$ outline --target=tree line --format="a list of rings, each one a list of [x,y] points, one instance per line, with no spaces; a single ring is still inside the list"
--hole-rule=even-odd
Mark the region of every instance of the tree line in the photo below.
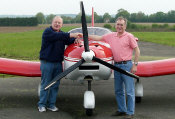
[[[103,15],[98,15],[95,11],[94,14],[94,22],[97,23],[114,23],[117,17],[122,16],[126,18],[131,22],[151,22],[155,23],[159,22],[164,23],[175,23],[175,10],[172,10],[166,13],[162,12],[158,12],[153,14],[147,15],[142,12],[134,13],[129,13],[127,10],[123,9],[119,9],[117,12],[117,14],[112,16],[108,13],[106,13]],[[50,24],[52,20],[55,15],[53,14],[48,15],[46,16],[41,12],[37,13],[36,15],[39,24]],[[65,25],[66,24],[73,23],[81,23],[81,13],[80,13],[74,18],[66,16],[61,16],[64,20]],[[86,15],[86,19],[87,23],[90,23],[91,21],[91,15]]]
[[[94,22],[97,23],[115,23],[116,18],[120,16],[122,16],[128,19],[129,22],[142,22],[146,23],[150,22],[155,23],[161,22],[162,23],[175,23],[175,10],[172,10],[166,13],[162,12],[158,12],[153,14],[147,15],[142,12],[134,13],[129,13],[127,10],[123,9],[119,9],[115,15],[111,15],[108,13],[103,14],[105,15],[98,15],[95,11],[94,14]],[[51,24],[52,20],[56,15],[52,14],[48,15],[44,15],[41,11],[34,16],[35,17],[25,18],[0,18],[0,26],[36,26],[39,24]],[[63,19],[65,24],[81,23],[81,13],[80,13],[75,16],[76,17],[61,16]],[[86,19],[87,23],[91,23],[91,15],[86,15]]]
[[[0,26],[37,26],[38,25],[38,21],[36,17],[31,17],[29,18],[0,18]]]

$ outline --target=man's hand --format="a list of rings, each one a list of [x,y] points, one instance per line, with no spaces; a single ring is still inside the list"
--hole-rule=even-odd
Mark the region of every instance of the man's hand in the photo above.
[[[137,69],[137,67],[134,63],[131,69],[131,73],[136,73]]]
[[[83,42],[82,41],[80,38],[76,38],[78,39],[75,39],[74,43],[78,45],[79,45]]]
[[[70,37],[73,38],[71,37],[78,38],[82,38],[83,36],[83,34],[81,33],[70,33]]]

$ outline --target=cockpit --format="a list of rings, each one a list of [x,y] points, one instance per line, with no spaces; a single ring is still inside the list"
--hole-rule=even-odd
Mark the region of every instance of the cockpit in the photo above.
[[[96,27],[90,27],[86,28],[88,29],[88,34],[91,35],[97,35],[101,36],[111,32],[110,30],[106,28]],[[74,29],[73,29],[70,31],[68,32],[73,33],[82,33],[82,28],[76,28]]]

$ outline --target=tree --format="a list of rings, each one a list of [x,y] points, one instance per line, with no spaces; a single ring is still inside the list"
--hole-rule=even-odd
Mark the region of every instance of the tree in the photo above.
[[[142,12],[138,12],[136,15],[136,22],[147,22],[147,16]]]
[[[53,19],[56,15],[52,14],[48,15],[46,18],[46,22],[47,24],[51,24]]]
[[[91,22],[92,18],[91,20],[92,16],[86,16],[86,19],[87,23],[91,23]]]
[[[39,24],[44,24],[45,22],[45,18],[43,13],[41,12],[40,12],[36,14],[36,18],[37,18]]]
[[[162,12],[156,12],[158,13],[151,14],[149,17],[149,21],[152,22],[166,22],[166,14]]]
[[[72,17],[62,15],[61,17],[62,17],[64,21],[62,21],[66,24],[70,24],[74,22],[73,19],[74,18],[70,18]]]
[[[111,15],[110,17],[109,13],[105,13],[103,16],[103,22],[105,23],[109,23],[111,20]]]
[[[81,13],[80,13],[73,19],[74,23],[81,23]],[[86,21],[87,23],[91,23],[91,16],[87,16],[86,14]]]
[[[167,13],[167,18],[168,22],[175,22],[175,10],[172,10]]]
[[[97,23],[102,23],[103,21],[103,20],[102,16],[99,16],[95,11],[94,14],[94,22]]]
[[[135,17],[137,17],[137,13],[132,13],[130,16],[130,21],[135,22],[137,22],[137,18]]]
[[[115,15],[115,19],[121,16],[127,19],[131,18],[130,17],[130,13],[126,10],[122,9],[119,9],[117,14]]]
[[[75,23],[81,23],[81,13],[80,13],[73,19],[75,19]]]

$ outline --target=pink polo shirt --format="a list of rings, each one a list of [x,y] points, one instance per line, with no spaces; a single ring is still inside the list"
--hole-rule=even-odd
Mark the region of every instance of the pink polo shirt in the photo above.
[[[103,36],[103,40],[109,44],[111,48],[113,55],[115,63],[116,62],[131,60],[132,60],[133,50],[133,49],[137,47],[138,45],[136,41],[136,39],[131,33],[125,32],[119,37],[117,36],[117,32],[114,32],[107,34]]]

